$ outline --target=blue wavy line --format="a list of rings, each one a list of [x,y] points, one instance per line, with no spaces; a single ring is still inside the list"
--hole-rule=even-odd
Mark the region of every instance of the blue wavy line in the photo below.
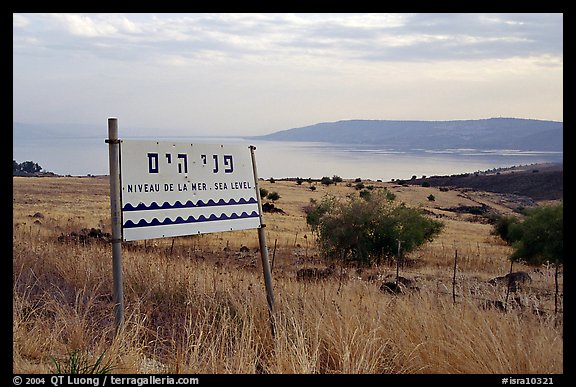
[[[130,203],[126,203],[123,207],[122,211],[141,211],[150,210],[169,209],[192,208],[202,207],[219,206],[233,205],[252,204],[256,204],[257,202],[256,198],[251,197],[248,199],[241,198],[237,201],[232,198],[227,203],[224,199],[220,199],[216,203],[213,199],[209,199],[206,203],[200,200],[195,203],[189,200],[184,203],[177,201],[172,205],[168,202],[164,202],[160,205],[154,201],[148,205],[141,203],[135,206]]]
[[[161,222],[158,218],[154,218],[149,222],[144,219],[140,219],[136,224],[131,220],[126,221],[123,226],[123,228],[134,228],[156,226],[179,224],[194,223],[200,222],[230,220],[259,217],[259,214],[255,211],[253,211],[249,214],[243,211],[240,215],[233,213],[229,216],[223,213],[219,216],[212,214],[208,217],[200,215],[197,219],[190,215],[186,220],[179,216],[174,220],[166,218]]]

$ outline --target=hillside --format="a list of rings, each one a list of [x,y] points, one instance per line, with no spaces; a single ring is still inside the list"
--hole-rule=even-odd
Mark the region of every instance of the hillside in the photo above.
[[[399,203],[421,208],[446,225],[439,237],[407,255],[400,268],[391,259],[370,267],[353,266],[321,256],[315,235],[307,225],[305,207],[327,195],[342,197],[359,194],[352,180],[330,185],[261,180],[261,187],[280,194],[276,202],[286,213],[265,213],[275,301],[275,337],[271,336],[257,232],[251,229],[126,243],[122,247],[125,323],[120,339],[115,339],[112,262],[111,255],[109,179],[103,177],[13,177],[12,368],[14,374],[56,374],[58,366],[87,365],[97,371],[119,374],[285,374],[470,374],[477,380],[479,374],[561,374],[564,368],[563,271],[558,272],[559,294],[555,294],[555,272],[553,266],[530,267],[518,261],[513,270],[529,273],[531,280],[507,295],[507,285],[493,281],[509,272],[511,248],[494,236],[485,216],[461,210],[487,207],[507,215],[513,211],[479,192],[366,181],[376,189],[389,189]],[[403,292],[391,293],[381,287],[398,276]],[[298,275],[316,270],[324,272],[321,280]]]
[[[475,190],[507,194],[526,196],[536,201],[547,200],[557,200],[563,198],[563,164],[539,164],[530,166],[517,167],[484,173],[471,173],[447,176],[434,176],[423,178],[412,179],[405,182],[412,185],[421,185],[426,182],[432,187],[447,187],[470,188]]]
[[[545,151],[563,151],[563,122],[510,118],[489,118],[491,119],[439,121],[405,121],[383,120],[349,120],[334,122],[319,123],[314,125],[280,131],[265,136],[251,137],[255,139],[279,141],[329,142],[343,144],[373,144],[398,149],[443,149],[458,148],[536,150]]]

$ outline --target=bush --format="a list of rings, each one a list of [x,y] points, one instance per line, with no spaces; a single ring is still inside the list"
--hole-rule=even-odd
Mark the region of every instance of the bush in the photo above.
[[[13,174],[23,173],[26,174],[32,174],[36,173],[41,172],[43,168],[37,163],[36,163],[32,161],[25,161],[21,163],[19,163],[14,160],[13,161]]]
[[[427,218],[420,209],[409,208],[402,204],[398,204],[388,199],[385,193],[379,191],[372,193],[369,198],[362,199],[352,194],[345,199],[339,199],[333,196],[326,196],[321,202],[310,209],[307,215],[307,222],[318,235],[319,248],[327,258],[338,258],[342,256],[358,263],[367,265],[379,260],[383,257],[393,257],[397,252],[399,239],[402,243],[402,252],[407,253],[438,235],[444,227],[443,223]]]
[[[275,201],[280,199],[281,196],[276,192],[275,191],[273,192],[268,193],[267,198],[272,201],[275,202]]]
[[[500,216],[496,221],[491,232],[492,235],[498,236],[507,243],[509,244],[513,243],[509,237],[510,226],[513,224],[518,223],[518,219],[514,217],[510,216]]]
[[[511,259],[515,261],[524,261],[530,264],[541,264],[547,262],[553,262],[560,265],[563,261],[563,204],[558,205],[539,207],[528,210],[527,215],[524,221],[510,224],[508,230],[507,238],[511,242],[514,249]]]
[[[366,200],[369,200],[371,196],[371,192],[369,190],[365,189],[364,189],[360,191],[359,194],[360,197]]]

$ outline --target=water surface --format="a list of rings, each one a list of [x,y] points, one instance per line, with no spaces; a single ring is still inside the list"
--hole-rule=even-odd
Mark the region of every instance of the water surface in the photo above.
[[[195,143],[237,143],[256,146],[255,152],[259,177],[266,178],[300,177],[305,178],[318,178],[337,175],[343,178],[358,178],[388,181],[392,179],[408,179],[414,175],[418,176],[447,175],[486,170],[494,168],[550,162],[563,162],[563,152],[525,151],[513,150],[450,149],[430,150],[420,149],[402,150],[371,146],[349,146],[337,144],[300,142],[259,141],[225,137],[177,137],[161,138],[153,138],[164,141],[182,141]],[[43,138],[13,142],[13,158],[18,162],[30,160],[36,162],[45,169],[61,175],[108,175],[108,145],[104,142],[104,138],[87,137],[85,138]],[[153,139],[151,138],[141,138],[131,137],[135,139]]]

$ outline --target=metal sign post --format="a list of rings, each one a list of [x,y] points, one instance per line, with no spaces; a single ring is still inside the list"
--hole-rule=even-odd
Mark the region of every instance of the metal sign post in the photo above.
[[[266,225],[264,224],[262,215],[263,213],[261,197],[258,182],[258,177],[254,151],[255,147],[250,145],[250,148],[254,173],[254,181],[257,194],[260,218],[261,220],[261,225],[258,229],[259,244],[264,277],[267,296],[267,300],[270,320],[272,337],[275,337],[274,308],[274,299],[270,266],[269,261],[268,250],[265,233],[264,229]]]
[[[120,142],[118,138],[118,123],[117,118],[108,118],[108,138],[106,141],[109,145],[110,192],[110,200],[112,228],[112,247],[113,287],[114,309],[116,333],[123,328],[124,318],[123,286],[122,281],[122,265],[121,252],[122,230],[121,196],[120,169]]]

